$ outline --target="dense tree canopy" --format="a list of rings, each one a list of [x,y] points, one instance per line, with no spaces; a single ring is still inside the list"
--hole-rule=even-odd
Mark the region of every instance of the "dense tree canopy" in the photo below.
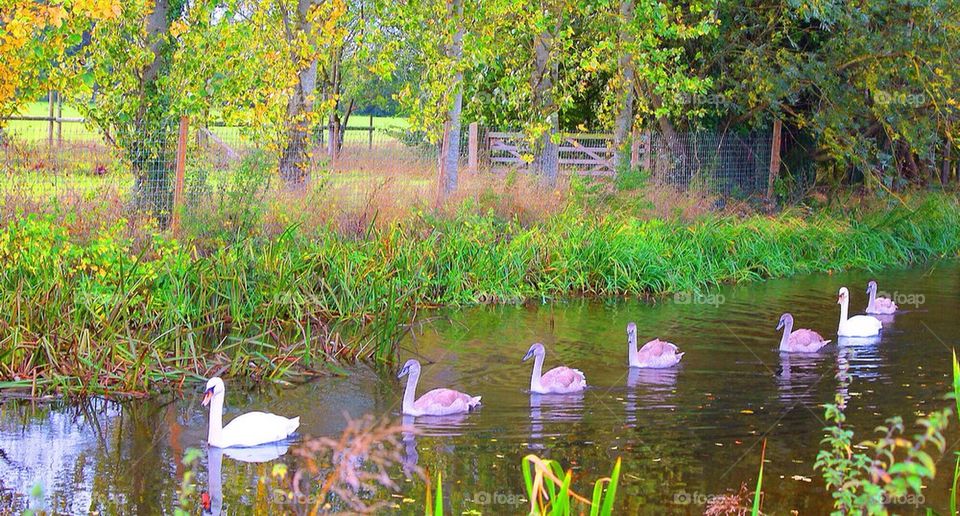
[[[0,115],[8,115],[53,86],[74,99],[93,99],[80,110],[120,147],[184,113],[202,121],[215,117],[247,125],[279,153],[283,176],[295,182],[304,168],[306,141],[318,124],[337,130],[356,110],[395,108],[434,143],[451,134],[447,148],[455,152],[461,126],[474,120],[496,128],[523,129],[529,136],[532,161],[550,178],[551,158],[559,132],[584,129],[614,132],[618,146],[626,144],[634,130],[736,129],[769,126],[774,119],[783,119],[793,140],[805,142],[805,159],[817,165],[822,181],[863,177],[868,184],[895,187],[906,181],[922,182],[938,172],[956,141],[960,47],[960,4],[952,0],[857,2],[825,0],[651,2],[646,0],[429,0],[423,1],[351,0],[50,0],[0,0]],[[331,153],[341,143],[331,140]]]

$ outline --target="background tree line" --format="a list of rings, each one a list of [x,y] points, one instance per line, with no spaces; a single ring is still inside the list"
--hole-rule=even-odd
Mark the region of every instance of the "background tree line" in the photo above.
[[[0,115],[10,115],[51,88],[78,102],[79,110],[109,140],[144,165],[162,150],[171,122],[184,113],[200,124],[213,120],[246,126],[277,153],[280,175],[292,186],[307,180],[309,140],[320,123],[336,130],[360,110],[396,111],[445,152],[440,161],[447,191],[456,187],[461,127],[473,120],[498,129],[522,129],[529,139],[532,165],[549,184],[556,180],[558,133],[585,129],[612,132],[622,153],[636,129],[654,129],[668,136],[684,130],[744,130],[769,127],[773,119],[782,119],[793,156],[791,173],[815,171],[820,182],[863,181],[869,188],[893,188],[950,177],[957,145],[958,92],[956,63],[960,60],[960,3],[949,0],[840,1],[830,0],[652,2],[643,0],[183,0],[0,0]],[[164,172],[145,165],[134,172],[146,185]]]

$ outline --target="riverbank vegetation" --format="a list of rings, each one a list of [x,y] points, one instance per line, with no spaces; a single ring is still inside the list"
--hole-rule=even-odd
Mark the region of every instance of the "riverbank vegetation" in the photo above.
[[[465,205],[450,215],[422,209],[386,225],[369,224],[362,234],[341,232],[335,225],[307,228],[293,224],[269,237],[247,229],[215,237],[172,237],[164,233],[133,239],[124,220],[72,234],[70,220],[56,215],[12,217],[0,231],[0,314],[0,386],[44,393],[133,395],[173,387],[190,378],[243,375],[259,379],[290,379],[337,369],[338,362],[360,359],[389,364],[399,337],[422,309],[490,303],[538,302],[575,296],[634,297],[698,291],[718,285],[809,272],[891,266],[956,255],[960,249],[960,203],[949,195],[920,195],[895,201],[812,211],[798,206],[775,216],[707,213],[689,221],[678,218],[643,218],[616,210],[593,210],[587,201],[576,201],[543,220],[525,224]]]

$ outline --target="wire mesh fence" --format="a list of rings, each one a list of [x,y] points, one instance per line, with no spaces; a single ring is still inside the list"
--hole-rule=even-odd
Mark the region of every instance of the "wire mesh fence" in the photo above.
[[[130,213],[148,214],[165,224],[170,217],[178,126],[172,121],[161,121],[148,128],[130,131],[125,135],[102,136],[79,123],[66,123],[57,128],[55,138],[44,123],[11,123],[4,131],[0,145],[0,192],[4,206],[37,207],[103,199],[110,199],[129,208]]]
[[[658,184],[671,186],[681,191],[696,191],[717,196],[746,196],[766,193],[769,172],[772,140],[771,134],[758,132],[748,133],[699,131],[673,134],[669,137],[657,132],[646,132],[635,135],[635,140],[624,145],[623,158],[631,163],[631,167],[645,169]],[[591,133],[561,134],[555,139],[559,173],[611,177],[618,173],[615,157],[616,149],[612,135]],[[483,138],[484,164],[491,170],[499,172],[510,170],[534,171],[535,157],[530,142],[521,132],[505,132],[485,131]]]
[[[271,145],[244,127],[190,127],[184,144],[183,199],[186,208],[218,201],[239,188],[262,199],[272,194],[290,197],[292,192],[313,193],[322,190],[342,209],[356,209],[370,203],[375,196],[409,204],[433,196],[438,156],[437,147],[416,136],[394,128],[348,127],[335,139],[318,131],[299,138],[292,134]],[[152,124],[153,130],[135,132],[124,138],[106,138],[82,123],[62,123],[51,139],[47,121],[10,121],[0,136],[0,194],[4,207],[34,210],[78,202],[108,199],[128,216],[148,216],[165,225],[170,221],[176,180],[178,129],[176,120]],[[261,192],[249,192],[255,183]]]
[[[309,218],[319,212],[335,217],[351,213],[349,224],[362,225],[371,211],[408,210],[413,206],[436,201],[439,146],[401,127],[367,125],[331,131],[328,126],[300,132],[293,128],[271,142],[244,127],[190,126],[181,144],[177,119],[150,124],[150,128],[107,137],[83,123],[58,123],[55,131],[49,121],[9,121],[0,136],[0,203],[4,213],[47,210],[70,205],[89,215],[92,204],[107,205],[126,218],[148,218],[165,228],[173,219],[175,199],[187,217],[221,216],[231,205],[256,203],[272,205],[304,224],[320,223]],[[675,188],[725,196],[758,194],[766,190],[772,140],[769,133],[697,133],[681,133],[670,139],[658,133],[645,133],[626,152],[635,168],[646,169],[652,181]],[[494,177],[506,170],[532,171],[531,142],[520,133],[464,126],[460,144],[461,171]],[[608,177],[615,176],[613,137],[602,134],[565,134],[555,142],[560,173]],[[291,222],[277,219],[277,225]]]
[[[689,132],[667,136],[661,133],[650,133],[649,156],[648,161],[651,175],[660,183],[671,185],[681,190],[697,189],[713,195],[730,196],[746,196],[766,192],[771,154],[771,133]]]

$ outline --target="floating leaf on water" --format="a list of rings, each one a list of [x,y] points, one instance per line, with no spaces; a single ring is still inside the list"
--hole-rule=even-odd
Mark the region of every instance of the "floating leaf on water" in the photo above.
[[[742,414],[748,414],[746,415],[754,414],[754,411],[749,409],[744,409],[739,412]]]
[[[790,479],[806,482],[812,482],[811,478],[800,475],[793,475]]]
[[[404,503],[413,503],[417,500],[410,498],[403,498],[402,501]]]

